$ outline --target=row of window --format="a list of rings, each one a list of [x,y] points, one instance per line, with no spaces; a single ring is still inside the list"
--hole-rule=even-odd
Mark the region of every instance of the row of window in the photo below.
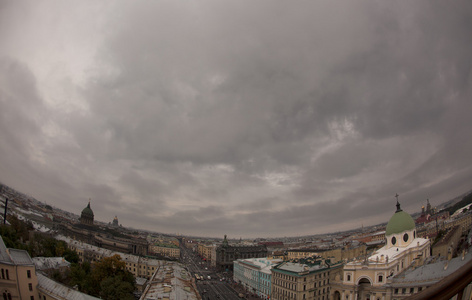
[[[398,288],[397,287],[394,291],[394,294],[399,294],[400,290],[401,292],[401,294],[407,294],[407,290],[409,293],[410,294],[414,294],[415,292],[415,288],[413,287],[408,289],[406,288],[402,288],[401,290]],[[418,287],[416,292],[419,292],[423,290],[423,287]]]
[[[12,296],[11,293],[6,290],[2,293],[3,299],[4,300],[12,300]],[[30,300],[34,300],[35,299],[34,296],[30,296]],[[46,299],[44,296],[44,300]]]

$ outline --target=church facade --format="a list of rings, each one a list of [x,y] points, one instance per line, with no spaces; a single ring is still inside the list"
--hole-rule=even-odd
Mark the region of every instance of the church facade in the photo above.
[[[387,244],[368,257],[350,262],[344,266],[342,274],[334,280],[331,291],[332,299],[361,300],[387,300],[392,299],[392,294],[391,282],[396,275],[402,273],[412,265],[418,266],[423,265],[426,258],[430,256],[430,240],[417,237],[415,223],[411,216],[400,208],[397,197],[397,208],[394,214],[390,219],[386,228],[385,236]]]

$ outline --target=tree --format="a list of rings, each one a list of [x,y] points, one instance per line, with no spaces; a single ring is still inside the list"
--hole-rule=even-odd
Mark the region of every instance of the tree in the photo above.
[[[100,284],[100,296],[102,299],[109,300],[119,299],[128,300],[133,300],[134,298],[133,292],[135,288],[129,281],[125,281],[121,276],[114,276],[104,279]]]
[[[85,262],[81,264],[75,263],[71,264],[69,276],[70,276],[70,286],[77,286],[78,290],[82,292],[90,294],[92,291],[92,281],[90,273],[91,273],[91,268],[89,262]]]
[[[120,256],[116,254],[110,257],[103,258],[103,259],[93,264],[90,278],[92,279],[91,286],[93,295],[104,297],[113,291],[110,290],[102,291],[103,286],[104,288],[103,282],[115,283],[118,279],[124,284],[120,285],[121,289],[119,291],[120,293],[124,293],[129,290],[132,297],[132,293],[135,289],[135,279],[132,273],[126,270],[126,265],[124,261],[122,261]],[[107,299],[122,299],[120,298],[114,298],[110,295],[111,298]],[[113,277],[118,277],[114,279],[109,279]]]
[[[68,248],[66,248],[63,255],[64,259],[71,263],[78,263],[79,261],[79,256],[76,251],[72,250]]]

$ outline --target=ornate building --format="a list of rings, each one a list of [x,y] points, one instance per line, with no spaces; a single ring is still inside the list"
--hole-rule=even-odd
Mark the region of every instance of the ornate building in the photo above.
[[[94,214],[90,206],[90,200],[88,204],[82,211],[79,224],[72,224],[66,221],[61,221],[57,220],[54,226],[57,229],[63,234],[74,239],[93,245],[111,250],[130,254],[143,255],[148,255],[148,242],[144,239],[131,236],[115,230],[105,229],[98,225],[94,227]],[[116,222],[118,222],[117,218],[115,216]]]
[[[430,240],[417,237],[415,223],[411,216],[400,208],[397,194],[397,210],[390,219],[386,228],[385,236],[386,238],[386,245],[375,252],[369,257],[347,263],[344,267],[342,275],[333,282],[331,293],[333,299],[346,299],[350,300],[359,299],[372,299],[381,300],[392,299],[391,288],[390,286],[393,279],[406,270],[412,265],[417,266],[423,265],[426,258],[430,256]]]
[[[114,227],[118,227],[119,225],[117,216],[115,216],[112,222],[112,226]]]
[[[266,245],[229,245],[225,234],[224,240],[222,244],[215,248],[215,260],[210,261],[213,266],[221,270],[227,269],[232,270],[233,268],[233,262],[239,259],[254,258],[260,258],[267,257],[268,253]]]
[[[91,208],[90,207],[90,200],[88,204],[82,211],[80,219],[80,223],[84,225],[91,226],[93,226],[94,216],[94,214]]]

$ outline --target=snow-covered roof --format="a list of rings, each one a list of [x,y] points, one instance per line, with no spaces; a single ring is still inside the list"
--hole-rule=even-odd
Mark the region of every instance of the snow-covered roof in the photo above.
[[[406,247],[392,247],[388,249],[387,250],[387,245],[381,248],[375,252],[374,253],[370,258],[369,256],[369,261],[376,261],[378,256],[379,260],[382,256],[380,255],[388,256],[389,260],[393,260],[397,257],[402,255],[402,253],[416,247],[420,246],[420,247],[429,242],[429,240],[428,239],[420,238],[416,238]]]
[[[37,270],[58,269],[62,267],[69,267],[70,265],[71,264],[62,257],[35,257],[32,259],[34,263]]]

